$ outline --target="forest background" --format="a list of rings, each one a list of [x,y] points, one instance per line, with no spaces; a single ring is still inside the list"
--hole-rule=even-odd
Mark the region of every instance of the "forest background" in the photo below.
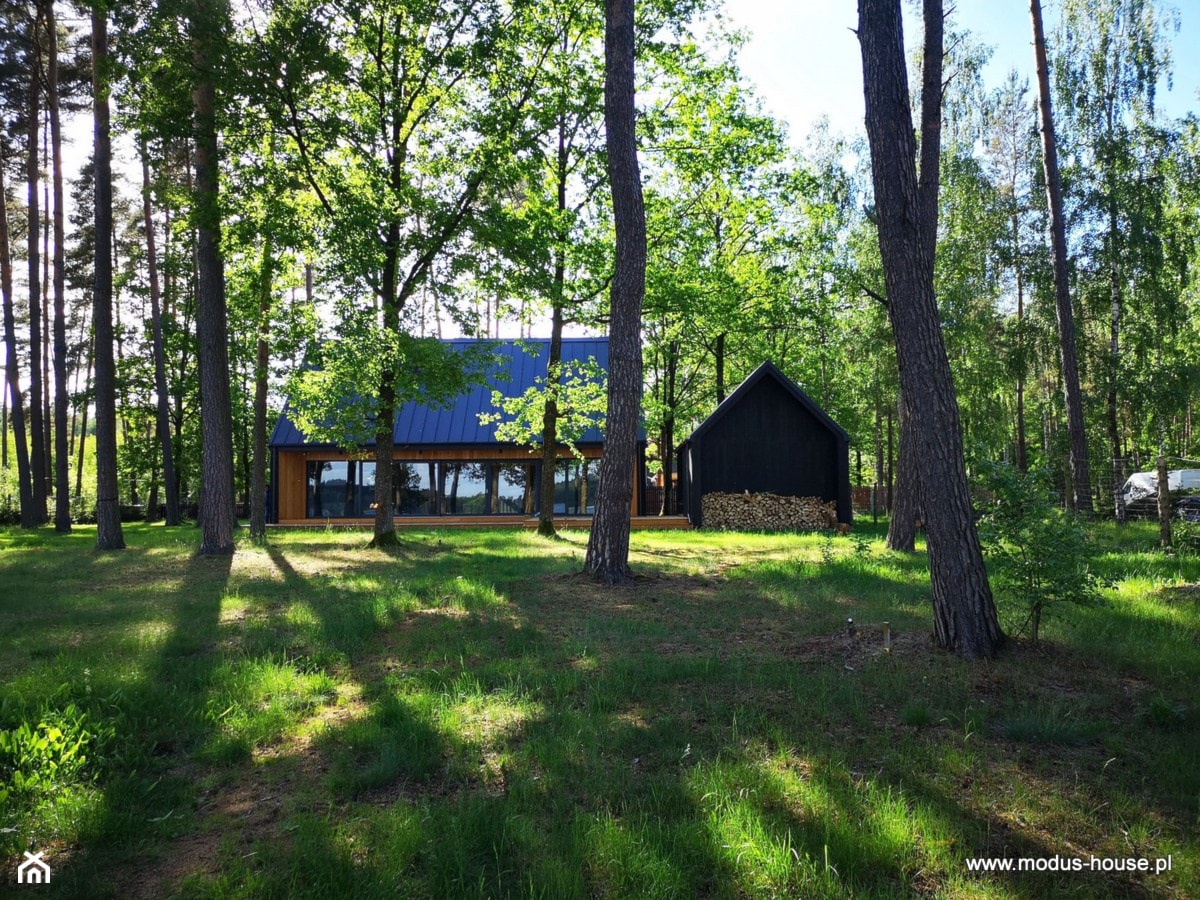
[[[204,33],[226,64],[213,67],[221,183],[219,217],[226,278],[235,492],[246,514],[253,481],[256,382],[268,384],[266,429],[313,346],[337,347],[355,373],[372,354],[388,228],[395,226],[399,333],[416,337],[543,335],[554,322],[567,334],[604,331],[614,236],[604,166],[601,10],[574,4],[219,4]],[[787,128],[744,75],[766,60],[714,3],[662,1],[638,8],[639,143],[648,220],[644,411],[655,466],[748,372],[769,358],[806,389],[852,436],[852,480],[882,486],[880,504],[889,507],[898,464],[897,366],[885,309],[865,139],[844,117]],[[1194,76],[1168,89],[1189,9],[1128,0],[1086,4],[1067,1],[1055,10],[1049,43],[1092,480],[1100,514],[1114,511],[1114,487],[1160,454],[1186,461],[1200,456],[1194,420],[1200,369],[1195,263],[1200,194]],[[999,460],[1043,472],[1061,489],[1070,478],[1041,161],[1031,87],[1021,72],[999,73],[989,59],[1014,53],[1009,38],[996,52],[966,26],[966,12],[947,19],[937,277],[943,332],[958,392],[969,474]],[[110,78],[115,116],[114,338],[121,504],[162,515],[167,467],[183,505],[197,501],[201,464],[197,246],[205,223],[190,142],[191,4],[162,2],[113,9]],[[8,346],[22,387],[37,506],[54,497],[58,432],[65,434],[74,521],[87,521],[95,504],[89,444],[94,427],[93,166],[55,162],[53,108],[62,107],[61,134],[90,130],[92,105],[90,22],[82,8],[46,0],[6,8],[0,146],[13,322]],[[389,31],[364,39],[373,21],[424,36],[412,58],[393,53],[400,91],[381,100]],[[5,391],[0,516],[17,518],[14,415]],[[845,31],[846,66],[820,78],[861,99],[853,34]],[[408,96],[404,134],[379,132],[380,110]],[[404,153],[402,176],[387,167]],[[54,346],[60,305],[63,345]],[[51,79],[51,29],[58,72]]]

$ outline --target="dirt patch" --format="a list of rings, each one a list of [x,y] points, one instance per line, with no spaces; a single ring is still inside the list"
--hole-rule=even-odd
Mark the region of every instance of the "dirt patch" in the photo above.
[[[824,663],[841,663],[845,668],[853,670],[859,665],[886,657],[899,658],[920,662],[930,662],[939,652],[933,644],[932,636],[926,632],[891,632],[890,649],[885,647],[882,634],[876,629],[863,629],[855,636],[851,636],[846,629],[833,634],[817,636],[805,639],[791,646],[785,654],[803,662]]]

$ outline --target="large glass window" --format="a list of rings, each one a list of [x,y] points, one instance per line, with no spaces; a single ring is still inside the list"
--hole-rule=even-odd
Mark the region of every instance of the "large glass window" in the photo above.
[[[393,464],[393,509],[396,516],[473,515],[533,515],[537,511],[540,482],[540,464],[462,461],[398,461]],[[306,510],[308,518],[369,518],[374,516],[375,462],[359,460],[308,461]],[[564,460],[556,466],[553,502],[556,515],[592,515],[598,483],[598,460]]]
[[[598,463],[594,460],[567,460],[559,462],[556,468],[554,506],[554,514],[572,515],[593,514],[598,483]]]
[[[393,464],[393,493],[394,515],[435,515],[439,512],[436,503],[436,464],[423,462],[398,462]]]
[[[498,466],[494,467],[496,471],[496,488],[492,511],[498,514],[512,515],[533,514],[532,492],[534,487],[533,480],[535,470],[533,466]]]
[[[439,483],[442,499],[442,513],[453,515],[482,515],[488,512],[487,503],[491,466],[487,464],[458,462],[440,463]]]
[[[369,517],[372,513],[370,507],[374,499],[375,479],[375,463],[353,460],[336,461],[308,461],[307,466],[307,516],[312,518]]]

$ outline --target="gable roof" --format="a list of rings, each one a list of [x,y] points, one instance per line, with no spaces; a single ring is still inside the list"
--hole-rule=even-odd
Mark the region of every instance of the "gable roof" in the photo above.
[[[762,364],[719,404],[717,408],[698,426],[689,438],[680,444],[680,448],[700,437],[732,409],[760,382],[766,378],[771,378],[780,385],[820,423],[835,435],[840,442],[849,443],[849,435],[820,408],[802,389],[771,362],[767,361]]]
[[[407,445],[442,446],[481,445],[502,445],[495,437],[495,424],[480,425],[478,413],[494,411],[491,395],[495,389],[510,397],[518,396],[534,385],[536,378],[545,376],[550,340],[534,339],[482,341],[467,339],[446,340],[446,344],[459,347],[487,344],[502,361],[483,384],[474,387],[457,398],[446,408],[433,408],[417,402],[406,403],[397,409],[393,433],[396,448]],[[606,338],[564,338],[562,342],[562,362],[583,362],[592,356],[603,370],[608,369],[608,342]],[[311,443],[291,420],[286,404],[270,439],[270,448],[283,449],[331,445]],[[603,433],[593,426],[580,437],[578,444],[603,444]],[[373,440],[365,445],[374,446]]]

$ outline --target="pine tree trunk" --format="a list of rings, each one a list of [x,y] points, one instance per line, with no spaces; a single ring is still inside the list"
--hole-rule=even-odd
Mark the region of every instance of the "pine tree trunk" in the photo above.
[[[113,291],[112,226],[112,175],[108,91],[108,45],[106,12],[93,7],[92,25],[95,193],[95,248],[96,254],[93,323],[94,332],[97,484],[97,550],[125,549],[120,516],[117,462],[114,342],[112,320]]]
[[[919,461],[915,453],[916,442],[912,434],[912,420],[905,407],[903,392],[897,402],[899,418],[898,462],[894,495],[885,546],[894,552],[914,553],[917,521],[920,517]]]
[[[606,0],[605,69],[606,73],[605,112],[607,159],[615,219],[616,259],[611,294],[608,395],[605,450],[600,463],[596,510],[587,550],[585,572],[606,584],[618,584],[630,580],[628,559],[633,478],[642,383],[641,314],[645,285],[646,249],[645,212],[638,164],[635,125],[634,0]]]
[[[933,256],[916,177],[916,150],[909,103],[899,0],[859,0],[859,36],[862,48],[867,126],[876,198],[880,248],[887,286],[888,310],[894,332],[906,409],[911,422],[909,430],[919,458],[919,479],[927,516],[926,527],[934,611],[935,634],[938,644],[968,659],[993,656],[1003,642],[974,524],[963,456],[961,430],[952,377],[941,336],[939,314],[933,287]],[[940,2],[925,3],[927,25],[941,18]]]
[[[29,359],[30,381],[29,402],[30,457],[33,498],[33,518],[36,525],[47,523],[47,454],[43,405],[44,389],[42,364],[43,342],[42,330],[40,229],[41,221],[39,146],[39,126],[41,118],[41,47],[42,9],[40,2],[30,24],[30,37],[32,49],[27,112],[27,244],[26,249],[28,281]]]
[[[65,311],[65,273],[64,256],[65,248],[62,143],[58,81],[59,77],[57,30],[53,0],[48,4],[47,27],[49,63],[47,86],[51,136],[53,196],[54,200],[53,231],[54,248],[53,263],[54,418],[55,422],[55,529],[60,533],[70,532],[71,528],[70,495],[70,462],[68,442],[69,396],[67,386],[67,349]]]
[[[260,269],[258,323],[256,346],[253,424],[253,464],[250,497],[250,533],[252,538],[260,540],[265,537],[266,514],[267,412],[269,345],[274,258],[274,250],[272,238],[268,235],[264,240],[263,253]]]
[[[1040,0],[1031,0],[1030,6],[1039,92],[1040,127],[1047,198],[1049,207],[1057,325],[1059,329],[1060,358],[1070,450],[1070,469],[1072,488],[1069,498],[1071,508],[1087,517],[1093,515],[1093,503],[1090,482],[1088,452],[1077,359],[1074,318],[1069,291],[1069,276],[1062,196],[1057,157],[1057,147],[1052,112],[1048,69]]]
[[[234,483],[227,317],[223,264],[220,245],[219,170],[215,112],[215,71],[219,64],[212,51],[215,36],[222,26],[217,2],[195,0],[190,26],[195,76],[192,95],[194,119],[198,275],[196,324],[199,348],[200,396],[202,415],[202,540],[199,552],[203,555],[223,555],[234,553]]]
[[[165,526],[177,526],[181,523],[171,429],[160,294],[155,230],[152,213],[150,175],[147,149],[144,140],[140,148],[143,183],[143,213],[146,235],[147,263],[152,325],[156,397],[156,430],[162,453],[162,467],[165,504]]]
[[[22,391],[20,387],[13,294],[13,276],[10,239],[4,178],[4,160],[0,159],[0,291],[2,295],[4,335],[6,354],[5,379],[10,402],[17,471],[21,528],[33,528],[37,526],[33,500],[31,463],[27,440]],[[7,442],[7,436],[0,433],[0,438]]]
[[[94,385],[95,342],[94,337],[88,342],[88,351],[85,376],[79,438],[77,448],[75,484],[74,495],[76,500],[82,499],[83,467],[88,425],[88,416],[90,404],[88,398],[92,396]]]

